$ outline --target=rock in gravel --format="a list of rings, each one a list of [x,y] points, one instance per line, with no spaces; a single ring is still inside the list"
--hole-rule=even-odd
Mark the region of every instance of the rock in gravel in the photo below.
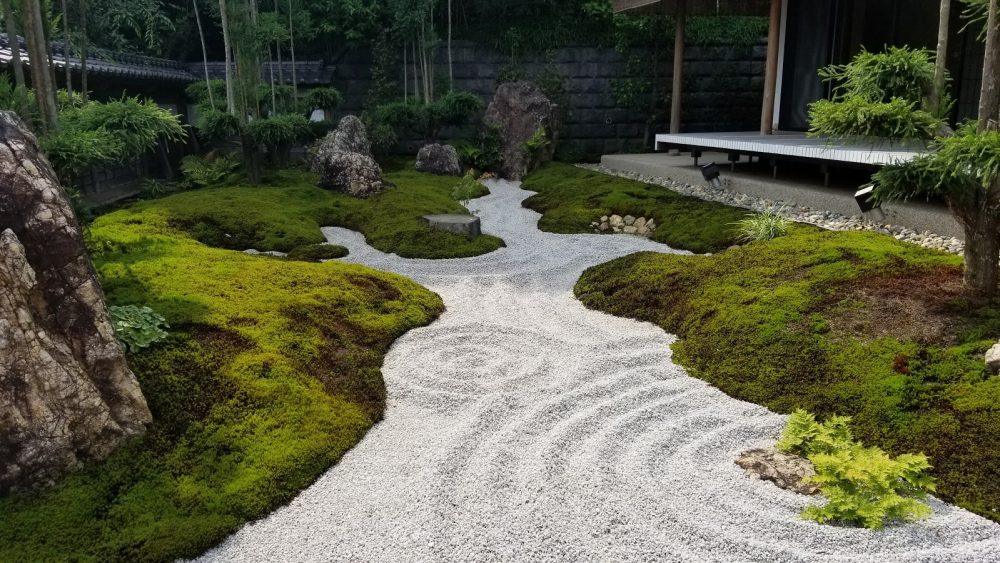
[[[418,152],[415,167],[417,171],[443,176],[457,176],[461,175],[462,171],[457,151],[452,145],[434,143],[423,146]]]
[[[479,218],[473,215],[453,214],[440,214],[438,215],[428,215],[423,217],[424,221],[433,229],[474,237],[481,235],[481,223]]]
[[[623,219],[626,226],[630,226],[634,225],[636,221],[635,217],[630,215],[626,215]]]
[[[500,177],[510,180],[519,180],[542,164],[551,160],[558,142],[560,129],[559,106],[551,101],[536,84],[528,81],[507,82],[500,85],[484,116],[484,123],[488,126],[496,127],[501,131],[502,139]],[[540,129],[544,132],[548,142],[534,151],[526,151],[526,143],[534,137]]]
[[[330,133],[312,149],[310,154],[311,168],[320,175],[320,187],[345,193],[357,197],[368,197],[379,193],[392,186],[383,176],[381,168],[373,158],[364,126],[358,117],[348,115],[341,120],[336,130]]]
[[[755,449],[744,452],[736,462],[740,467],[744,469],[747,476],[769,481],[784,489],[807,495],[813,495],[819,493],[819,488],[806,480],[816,474],[812,464],[807,460],[798,456],[782,453],[773,448]]]
[[[996,373],[1000,372],[1000,343],[996,343],[985,355],[985,359],[988,370],[992,373]]]
[[[85,249],[81,230],[68,199],[47,160],[40,154],[36,139],[13,113],[0,112],[0,237],[0,493],[49,483],[84,460],[103,460],[128,438],[143,433],[152,416],[136,379],[128,367],[123,349],[116,337],[98,278]]]
[[[612,215],[609,222],[611,226],[619,228],[625,225],[624,221],[622,217],[618,215]]]

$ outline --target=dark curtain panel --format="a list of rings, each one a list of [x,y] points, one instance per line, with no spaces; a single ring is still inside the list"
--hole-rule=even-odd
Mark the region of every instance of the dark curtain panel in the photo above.
[[[790,0],[788,7],[782,83],[782,92],[779,125],[782,130],[801,131],[808,129],[808,104],[826,96],[826,88],[817,75],[818,69],[830,64],[835,28],[831,21],[835,18],[837,0]]]

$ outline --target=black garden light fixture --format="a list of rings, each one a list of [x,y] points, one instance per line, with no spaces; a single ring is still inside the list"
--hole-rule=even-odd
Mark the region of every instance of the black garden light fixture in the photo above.
[[[711,184],[713,188],[720,189],[721,185],[720,177],[721,173],[719,167],[715,162],[711,162],[711,163],[701,166],[701,171],[705,180]]]
[[[875,186],[874,182],[861,186],[854,196],[857,203],[862,212],[865,213],[872,211],[880,207],[872,198]]]

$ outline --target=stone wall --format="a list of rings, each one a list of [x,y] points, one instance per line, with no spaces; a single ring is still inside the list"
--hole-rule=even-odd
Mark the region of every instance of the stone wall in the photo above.
[[[564,135],[565,145],[590,154],[599,154],[640,150],[646,116],[644,112],[631,112],[616,108],[612,91],[612,81],[624,72],[624,64],[615,50],[590,47],[568,47],[551,53],[526,56],[517,67],[519,74],[527,78],[557,75],[564,78],[570,100]],[[752,47],[712,46],[691,46],[687,48],[684,83],[685,91],[682,130],[687,132],[757,130],[759,124],[763,85],[763,67],[767,49],[762,43]],[[463,42],[454,44],[453,54],[456,89],[476,92],[488,103],[496,89],[498,76],[511,66],[507,56]],[[334,86],[345,94],[344,113],[361,112],[370,84],[371,52],[358,50],[347,53],[337,64]],[[670,54],[662,60],[663,89],[669,91],[671,80]],[[439,81],[448,76],[446,54],[442,48],[436,62]],[[664,132],[669,125],[665,119],[653,126],[653,133]],[[408,143],[403,148],[416,152],[419,143]],[[402,80],[402,69],[397,74]]]

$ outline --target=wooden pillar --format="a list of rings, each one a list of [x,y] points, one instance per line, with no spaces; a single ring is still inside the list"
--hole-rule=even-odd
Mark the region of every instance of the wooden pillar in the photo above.
[[[680,133],[683,87],[682,89],[686,15],[687,0],[677,0],[675,16],[676,22],[673,73],[670,128],[670,134]]]
[[[764,94],[761,121],[761,134],[768,135],[773,134],[774,110],[778,69],[779,48],[782,0],[771,0],[767,55],[765,71]]]

